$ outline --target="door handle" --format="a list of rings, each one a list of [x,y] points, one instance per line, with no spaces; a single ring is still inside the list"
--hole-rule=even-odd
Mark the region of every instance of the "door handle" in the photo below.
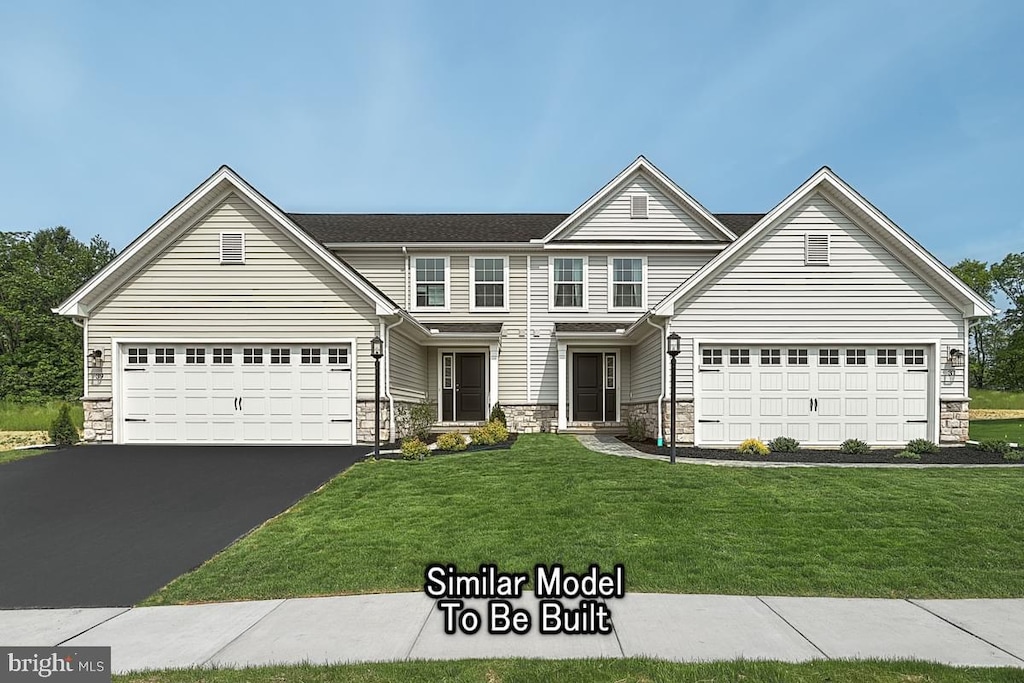
[[[813,412],[814,406],[814,402],[813,398],[809,398],[809,412]]]
[[[814,412],[817,412],[818,410],[818,399],[815,399],[813,400],[814,404]]]
[[[239,397],[238,400],[238,406],[239,410],[242,410],[242,401],[243,401],[242,397]]]
[[[234,409],[237,411],[239,407],[238,402],[239,401],[238,397],[235,397],[234,400]]]

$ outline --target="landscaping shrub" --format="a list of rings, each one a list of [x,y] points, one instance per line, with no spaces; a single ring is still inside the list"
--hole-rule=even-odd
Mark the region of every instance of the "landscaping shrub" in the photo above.
[[[491,421],[480,427],[472,430],[471,435],[473,442],[482,445],[492,445],[503,442],[508,440],[509,436],[507,428],[501,423],[497,421]]]
[[[69,405],[62,405],[56,418],[52,421],[49,431],[49,435],[51,442],[58,446],[64,447],[78,442],[79,436],[71,418]]]
[[[765,456],[769,455],[770,451],[768,446],[758,439],[747,439],[741,443],[739,447],[737,447],[737,452],[743,454]]]
[[[626,422],[627,434],[627,440],[634,442],[642,442],[645,438],[645,426],[643,420],[635,416],[633,417],[629,417]]]
[[[769,449],[773,452],[784,452],[789,453],[798,451],[800,447],[800,442],[792,437],[780,436],[770,441],[768,444]]]
[[[1008,452],[1003,454],[1003,458],[1008,461],[1014,462],[1018,462],[1024,459],[1024,451],[1020,450],[1012,450]]]
[[[490,422],[497,421],[501,423],[502,425],[507,427],[507,422],[504,410],[501,408],[500,403],[496,403],[490,412],[489,419]]]
[[[898,453],[892,456],[897,459],[916,460],[920,460],[922,454],[908,450],[903,451]]]
[[[919,454],[936,454],[940,452],[940,449],[938,445],[926,439],[914,439],[907,443],[906,450],[907,451]]]
[[[1003,440],[994,439],[990,440],[983,440],[979,442],[978,449],[985,452],[996,453],[1006,456],[1012,449],[1008,441]]]
[[[436,441],[437,449],[441,451],[445,451],[452,452],[465,450],[467,446],[463,436],[459,431],[454,431],[439,435]]]
[[[858,455],[867,453],[871,450],[868,444],[858,439],[847,439],[841,444],[839,449],[841,453]]]
[[[431,428],[437,417],[437,406],[426,399],[417,403],[400,407],[401,413],[398,418],[400,423],[405,422],[406,433],[423,441],[429,438]]]
[[[416,437],[404,439],[401,446],[402,457],[406,460],[413,460],[422,459],[429,454],[430,450],[428,446],[423,441]]]

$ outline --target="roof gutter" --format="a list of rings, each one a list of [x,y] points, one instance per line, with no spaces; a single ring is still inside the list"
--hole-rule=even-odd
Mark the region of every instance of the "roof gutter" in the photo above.
[[[660,332],[661,344],[661,356],[660,363],[661,367],[660,380],[661,391],[658,398],[657,407],[657,417],[658,431],[657,438],[659,447],[663,445],[663,412],[662,407],[665,397],[665,373],[666,339],[665,328],[656,324],[649,318],[644,321]]]

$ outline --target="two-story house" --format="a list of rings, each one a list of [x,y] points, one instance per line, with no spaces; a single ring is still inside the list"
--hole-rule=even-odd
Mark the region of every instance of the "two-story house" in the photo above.
[[[223,166],[156,222],[57,310],[84,327],[86,439],[122,443],[353,443],[373,440],[375,369],[370,340],[381,338],[380,387],[386,437],[401,437],[401,414],[416,403],[431,402],[438,427],[479,423],[499,401],[514,431],[569,431],[642,420],[650,436],[669,434],[669,334],[680,335],[677,375],[678,434],[681,442],[724,446],[752,437],[792,436],[807,444],[834,444],[853,437],[875,444],[902,444],[914,437],[961,443],[967,435],[966,342],[970,325],[994,312],[990,305],[828,168],[822,168],[766,214],[712,214],[642,156],[569,214],[287,214],[230,169]]]

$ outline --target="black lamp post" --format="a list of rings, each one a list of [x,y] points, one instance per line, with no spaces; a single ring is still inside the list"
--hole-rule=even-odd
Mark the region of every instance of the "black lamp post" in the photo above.
[[[383,356],[383,341],[379,336],[375,336],[371,341],[370,346],[371,355],[375,363],[375,433],[374,458],[379,457],[380,430],[380,360]]]
[[[667,336],[667,352],[671,359],[670,366],[670,397],[671,401],[670,418],[670,463],[676,464],[676,363],[677,357],[680,352],[680,344],[681,338],[677,333],[673,332]]]

